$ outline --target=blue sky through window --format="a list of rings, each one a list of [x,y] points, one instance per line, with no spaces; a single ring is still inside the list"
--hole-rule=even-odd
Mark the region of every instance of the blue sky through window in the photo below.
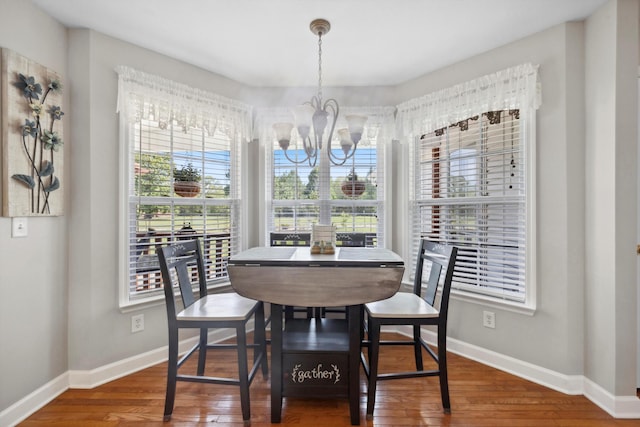
[[[351,169],[354,169],[360,180],[365,180],[372,170],[375,171],[376,167],[376,149],[366,148],[358,148],[352,159],[347,160],[344,165],[340,166],[331,165],[331,170],[330,174],[332,178],[343,177],[350,173]],[[293,169],[295,165],[287,160],[282,149],[273,151],[275,168],[274,173],[277,175],[284,175],[288,173]],[[308,183],[308,176],[312,169],[307,162],[298,165],[297,171],[299,176],[303,183]],[[304,152],[302,149],[296,150],[289,149],[287,152],[290,158],[295,158],[296,154],[300,158],[304,158]],[[338,156],[344,155],[341,149],[334,149],[333,152]],[[320,155],[326,156],[324,150]]]

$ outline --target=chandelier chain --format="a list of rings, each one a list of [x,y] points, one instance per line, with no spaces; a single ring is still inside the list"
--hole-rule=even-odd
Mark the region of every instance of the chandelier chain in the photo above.
[[[322,34],[321,31],[318,35],[318,96],[320,102],[322,99]]]

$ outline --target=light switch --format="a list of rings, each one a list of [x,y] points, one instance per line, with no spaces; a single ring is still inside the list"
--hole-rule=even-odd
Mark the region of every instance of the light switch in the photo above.
[[[12,220],[12,237],[26,237],[28,234],[28,223],[26,217],[13,217]]]

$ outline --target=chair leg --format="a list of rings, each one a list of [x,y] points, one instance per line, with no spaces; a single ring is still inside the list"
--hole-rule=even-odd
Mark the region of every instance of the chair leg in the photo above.
[[[254,318],[255,329],[254,336],[254,344],[258,345],[257,349],[254,352],[254,365],[259,358],[263,359],[260,362],[264,379],[268,379],[268,367],[266,341],[264,304],[260,302],[256,311]]]
[[[284,306],[285,319],[288,320],[294,318],[294,307],[292,306]]]
[[[345,307],[348,320],[349,338],[349,371],[352,373],[359,372],[360,358],[359,358],[361,342],[360,336],[361,332],[361,327],[359,315],[359,311],[360,307],[357,305]],[[359,375],[354,374],[350,374],[348,380],[348,390],[350,410],[351,425],[360,425],[360,396]]]
[[[249,381],[248,376],[249,376],[247,356],[246,335],[245,325],[243,324],[236,328],[238,359],[239,379],[240,387],[241,407],[243,418],[246,424],[250,419],[250,408]]]
[[[451,413],[451,409],[448,385],[448,373],[447,369],[446,346],[446,332],[439,327],[438,330],[438,361],[439,377],[443,409],[445,413]]]
[[[377,385],[378,362],[380,346],[380,330],[381,326],[379,322],[369,317],[368,334],[370,343],[369,346],[369,375],[368,390],[366,415],[367,419],[372,419],[375,405],[375,397]]]
[[[271,362],[272,366],[271,387],[271,423],[281,423],[283,381],[282,380],[282,354],[283,306],[278,304],[271,304]]]
[[[359,314],[359,323],[361,327],[360,330],[360,337],[361,343],[365,338],[365,331],[366,327],[365,325],[364,306],[360,305],[359,311],[358,316]]]
[[[367,357],[369,361],[369,365],[372,358],[372,348],[371,344],[372,340],[371,333],[371,328],[372,322],[370,317],[367,317],[366,324],[366,338],[368,339],[369,343],[367,347]],[[370,368],[368,365],[365,369],[366,374],[367,372],[367,377],[370,378]],[[363,333],[364,335],[364,330]]]
[[[206,360],[208,340],[208,328],[200,328],[199,349],[198,359],[197,374],[199,377],[204,375]]]
[[[415,358],[416,368],[417,371],[423,371],[423,364],[422,351],[420,325],[413,325],[413,342]]]
[[[176,392],[178,353],[178,330],[172,328],[169,332],[169,349],[168,360],[167,381],[165,403],[164,414],[163,421],[170,421],[172,415],[175,399]]]

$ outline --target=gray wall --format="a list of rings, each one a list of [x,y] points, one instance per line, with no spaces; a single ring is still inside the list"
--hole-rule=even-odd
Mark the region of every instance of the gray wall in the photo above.
[[[403,98],[430,92],[525,62],[539,64],[542,93],[542,103],[537,115],[536,201],[537,215],[537,309],[533,315],[514,312],[497,306],[488,309],[496,313],[496,329],[482,327],[482,313],[488,306],[454,297],[450,307],[449,322],[449,336],[509,356],[568,375],[582,374],[584,337],[583,320],[584,257],[583,252],[584,217],[583,116],[583,23],[570,23],[555,27],[448,67],[403,85],[398,89]]]
[[[638,3],[634,0],[622,0],[608,3],[586,21],[586,172],[586,259],[585,315],[586,335],[584,375],[614,395],[631,395],[636,386],[636,349],[638,333],[636,326],[637,300],[636,261],[637,193],[637,99],[638,43]]]
[[[7,407],[49,381],[63,374],[68,370],[67,315],[68,309],[67,290],[67,217],[29,218],[28,223],[28,238],[11,238],[11,218],[0,217],[0,377],[0,411]],[[0,47],[10,49],[56,71],[64,78],[67,74],[67,38],[65,28],[28,2],[19,0],[0,0]],[[65,128],[65,164],[68,164],[71,134],[66,121]],[[63,111],[67,111],[69,80],[64,80],[64,102]],[[70,177],[66,176],[67,186]]]
[[[634,396],[636,387],[637,300],[636,261],[637,195],[636,174],[637,132],[638,2],[634,0],[609,1],[584,22],[565,24],[445,68],[400,86],[397,91],[401,99],[426,93],[524,62],[539,63],[543,98],[537,117],[537,207],[537,310],[532,317],[493,307],[496,314],[496,330],[483,328],[480,318],[487,306],[454,298],[450,310],[450,337],[568,375],[583,375],[613,395]]]
[[[71,188],[73,208],[68,217],[73,229],[69,236],[69,370],[89,370],[166,345],[166,315],[163,304],[122,314],[118,306],[119,277],[118,272],[119,152],[118,143],[119,135],[118,118],[116,113],[117,87],[116,65],[125,65],[234,98],[243,98],[243,87],[239,84],[188,65],[85,29],[74,29],[69,31],[70,54],[69,77],[73,85],[71,101],[73,108],[72,128],[77,149],[71,153],[70,168],[73,176],[83,178],[74,180],[75,187]],[[133,335],[130,330],[130,317],[138,313],[145,313],[145,331]]]
[[[613,0],[585,23],[563,24],[393,88],[326,88],[326,95],[338,97],[342,105],[390,105],[524,62],[539,63],[544,100],[537,116],[537,311],[531,316],[495,307],[497,328],[492,330],[481,327],[481,313],[489,306],[457,299],[451,304],[450,337],[566,375],[584,375],[617,396],[635,394],[635,323],[636,309],[635,260],[626,253],[635,238],[635,130],[631,133],[629,123],[635,124],[636,105],[627,92],[635,95],[638,45],[636,0]],[[23,0],[0,0],[0,43],[59,71],[65,78],[65,89],[69,102],[65,156],[68,204],[65,217],[31,219],[28,239],[10,239],[10,219],[0,217],[0,284],[3,294],[0,304],[0,411],[67,371],[89,371],[166,345],[166,319],[162,304],[122,313],[118,306],[118,122],[116,113],[117,77],[114,66],[126,65],[255,105],[290,105],[311,95],[308,87],[286,90],[248,87],[200,69],[89,30],[67,31]],[[393,249],[404,253],[405,238],[399,236],[406,213],[403,194],[395,192]],[[145,313],[145,331],[131,335],[130,316],[139,312]],[[256,212],[248,219],[254,245],[259,216]],[[16,322],[23,307],[29,307],[29,322]],[[262,180],[254,166],[248,180],[255,186]],[[402,156],[398,156],[393,170],[403,171]],[[254,187],[249,206],[259,206]],[[623,58],[628,43],[637,52]],[[607,119],[596,127],[592,120],[596,115]],[[598,360],[592,355],[596,349],[605,353]],[[622,180],[633,173],[632,183]],[[258,152],[254,143],[248,152]]]

